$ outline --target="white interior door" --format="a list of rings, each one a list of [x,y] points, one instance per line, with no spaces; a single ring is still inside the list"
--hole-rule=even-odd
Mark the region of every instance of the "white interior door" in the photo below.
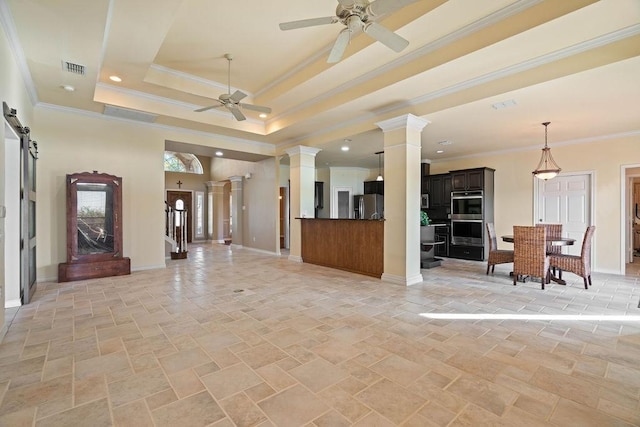
[[[539,223],[561,223],[563,227],[563,236],[576,239],[576,244],[572,246],[566,246],[562,252],[574,255],[580,255],[582,241],[587,227],[591,225],[592,207],[592,176],[589,172],[580,174],[562,175],[547,181],[539,181],[536,186],[535,221]]]

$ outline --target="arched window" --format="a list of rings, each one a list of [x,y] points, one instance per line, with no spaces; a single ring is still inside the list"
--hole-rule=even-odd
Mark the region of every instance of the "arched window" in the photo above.
[[[164,156],[164,170],[171,172],[179,172],[186,173],[203,174],[203,169],[201,163],[195,155],[188,153],[182,153],[170,151],[165,151]]]

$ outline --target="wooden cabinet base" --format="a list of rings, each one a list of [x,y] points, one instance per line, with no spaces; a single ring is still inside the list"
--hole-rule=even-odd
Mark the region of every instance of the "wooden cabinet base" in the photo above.
[[[58,273],[58,282],[64,282],[90,279],[130,274],[130,258],[126,257],[103,261],[74,263],[63,263],[59,264]]]
[[[348,271],[380,278],[383,272],[384,221],[376,220],[320,219],[301,219],[302,225],[302,241],[301,254],[304,262]]]

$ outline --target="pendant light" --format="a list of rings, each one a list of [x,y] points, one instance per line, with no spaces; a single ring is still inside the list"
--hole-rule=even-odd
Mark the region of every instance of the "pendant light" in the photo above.
[[[553,158],[551,154],[550,149],[547,145],[547,128],[550,122],[545,122],[541,124],[545,126],[545,145],[542,151],[542,155],[540,160],[536,168],[532,173],[535,177],[543,180],[547,180],[552,179],[557,176],[561,169],[556,163]]]
[[[381,155],[385,152],[383,151],[379,151],[379,152],[374,153],[378,155],[379,165],[379,173],[376,179],[376,181],[383,181],[384,179],[383,174],[382,176],[381,161]]]

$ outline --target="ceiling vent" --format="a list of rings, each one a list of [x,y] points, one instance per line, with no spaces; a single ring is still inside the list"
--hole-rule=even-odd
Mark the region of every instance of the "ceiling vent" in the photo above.
[[[130,120],[138,121],[142,122],[151,123],[155,122],[157,115],[129,109],[119,107],[111,105],[105,105],[104,114],[110,116]]]
[[[80,75],[85,75],[85,66],[78,64],[66,61],[62,61],[62,66],[64,71]]]

